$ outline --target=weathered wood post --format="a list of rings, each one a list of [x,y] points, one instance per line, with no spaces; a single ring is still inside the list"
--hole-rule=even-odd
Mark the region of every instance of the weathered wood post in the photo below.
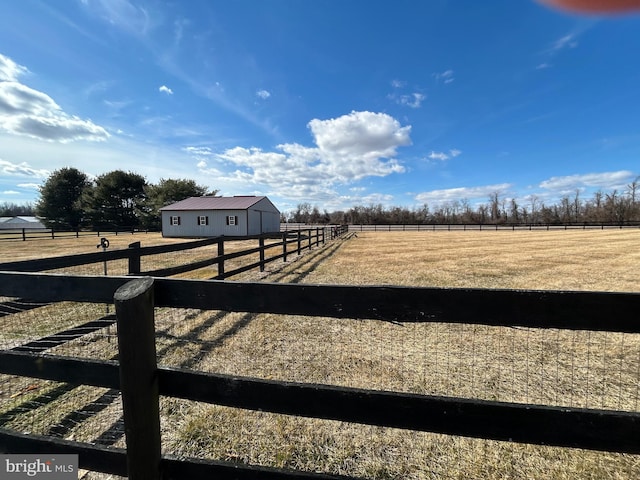
[[[312,246],[312,229],[308,229],[308,249],[311,250]]]
[[[286,262],[287,260],[287,244],[288,236],[286,231],[282,234],[283,246],[283,262]]]
[[[26,241],[26,229],[24,228],[22,228],[22,240],[25,241]]]
[[[223,260],[224,252],[224,242],[221,238],[217,244],[217,254],[220,259],[218,263],[218,277],[222,279],[224,278],[225,269],[224,268],[224,258]]]
[[[140,252],[141,242],[137,241],[128,245],[129,250],[128,265],[128,275],[135,275],[140,274],[141,270],[141,259]]]
[[[301,242],[302,238],[301,229],[298,229],[297,234],[297,255],[299,256],[301,253]]]
[[[153,278],[147,277],[130,281],[116,290],[114,300],[117,318],[120,377],[127,449],[127,461],[128,479],[133,480],[160,480],[161,445],[159,411],[159,394],[155,342]]]
[[[260,268],[260,272],[264,272],[265,268],[265,242],[263,237],[259,237],[259,250],[260,248],[259,254]]]

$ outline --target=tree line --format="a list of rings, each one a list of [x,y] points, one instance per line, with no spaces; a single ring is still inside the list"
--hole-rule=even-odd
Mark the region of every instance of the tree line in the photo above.
[[[40,188],[40,196],[35,205],[35,214],[43,219],[46,226],[55,230],[76,230],[81,228],[106,229],[115,227],[124,228],[141,228],[156,230],[161,228],[161,220],[160,207],[194,196],[214,195],[218,192],[188,179],[162,179],[156,184],[148,183],[141,174],[116,170],[101,175],[92,180],[88,175],[73,167],[66,167],[53,172]]]
[[[22,204],[18,204],[11,202],[2,202],[0,205],[0,217],[27,216],[35,216],[35,207],[29,202]]]
[[[365,206],[356,206],[344,211],[329,212],[307,203],[298,204],[295,210],[281,216],[284,222],[316,224],[397,224],[560,224],[583,223],[602,223],[623,224],[629,222],[640,222],[640,177],[629,184],[624,191],[595,192],[591,198],[583,198],[579,189],[571,195],[564,195],[558,203],[546,204],[539,197],[532,195],[523,202],[507,197],[499,192],[490,194],[487,202],[474,206],[464,199],[442,203],[432,207],[427,204],[415,208],[393,206],[387,208],[381,204]]]
[[[604,223],[623,224],[629,222],[640,222],[640,176],[621,190],[597,191],[589,198],[583,198],[581,190],[560,198],[559,202],[547,204],[538,196],[531,195],[523,202],[496,191],[489,195],[487,202],[472,206],[468,199],[456,200],[431,206],[427,204],[413,208],[378,204],[353,206],[349,209],[329,212],[309,203],[299,203],[294,211],[281,213],[281,222],[316,224],[543,224]],[[84,173],[74,167],[65,167],[52,173],[40,188],[40,197],[35,204],[18,205],[6,202],[0,205],[0,216],[36,215],[42,218],[46,226],[58,230],[75,230],[81,228],[105,229],[110,227],[161,229],[160,208],[192,196],[216,195],[217,191],[187,179],[162,179],[156,184],[148,183],[143,176],[136,173],[115,170],[91,179]]]

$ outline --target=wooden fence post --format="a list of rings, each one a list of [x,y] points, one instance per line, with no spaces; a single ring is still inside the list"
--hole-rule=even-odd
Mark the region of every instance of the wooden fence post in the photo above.
[[[25,241],[26,241],[26,229],[24,228],[22,228],[22,240]]]
[[[264,238],[262,237],[260,238],[259,239],[259,244],[260,252],[259,250],[260,266],[260,272],[264,272],[265,268],[265,262],[264,264],[265,256],[265,245]]]
[[[308,245],[308,249],[311,250],[312,246],[312,229],[308,229],[308,242],[307,240]]]
[[[141,270],[141,260],[140,251],[141,243],[140,241],[129,244],[128,247],[130,249],[128,261],[128,275],[135,275],[140,274]]]
[[[287,240],[288,236],[286,231],[285,231],[282,236],[283,242],[283,262],[286,262],[287,260]]]
[[[161,442],[159,412],[159,395],[155,340],[153,278],[145,277],[127,283],[116,290],[114,300],[117,318],[120,377],[127,449],[127,461],[128,479],[133,480],[160,480]]]
[[[219,262],[218,263],[218,277],[222,279],[224,279],[224,259],[221,258]],[[218,257],[223,257],[224,255],[224,242],[221,238],[218,242],[217,247],[217,253]]]
[[[299,256],[301,253],[301,229],[298,229],[297,244],[297,255]]]

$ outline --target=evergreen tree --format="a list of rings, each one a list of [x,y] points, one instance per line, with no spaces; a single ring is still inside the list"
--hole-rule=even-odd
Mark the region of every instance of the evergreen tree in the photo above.
[[[78,229],[83,221],[84,214],[81,201],[91,188],[91,183],[86,174],[73,167],[65,167],[52,173],[40,189],[40,197],[36,205],[36,214],[42,218],[47,227],[59,230]]]
[[[94,228],[135,227],[140,225],[144,210],[146,180],[141,175],[131,172],[125,172],[121,170],[116,170],[104,174],[97,177],[94,188],[83,198],[87,209],[87,214]]]
[[[159,184],[150,184],[145,187],[146,198],[144,212],[143,223],[146,228],[157,229],[161,228],[161,221],[160,208],[185,199],[191,197],[198,197],[206,195],[216,195],[217,189],[209,192],[208,187],[196,184],[195,180],[185,179],[160,179]]]

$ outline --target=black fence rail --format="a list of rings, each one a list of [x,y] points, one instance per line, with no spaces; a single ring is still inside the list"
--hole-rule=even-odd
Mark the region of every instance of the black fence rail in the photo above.
[[[0,241],[7,240],[19,240],[24,241],[31,240],[44,239],[76,238],[88,236],[97,236],[127,234],[131,234],[150,233],[145,229],[141,229],[133,227],[111,227],[103,230],[66,230],[44,229],[26,228],[4,229],[0,229]]]
[[[580,222],[576,223],[520,223],[478,224],[448,223],[418,224],[348,224],[349,231],[363,232],[378,231],[382,232],[397,231],[522,231],[526,230],[530,231],[571,230],[596,230],[634,228],[640,228],[640,222]]]
[[[282,258],[286,263],[288,255],[296,254],[300,255],[304,249],[311,249],[325,243],[327,239],[326,229],[317,227],[303,230],[290,231],[281,233],[243,237],[218,237],[176,244],[142,247],[140,242],[131,243],[127,249],[104,251],[99,252],[2,263],[0,269],[6,271],[39,272],[126,259],[128,263],[128,274],[133,275],[148,275],[158,277],[169,276],[187,272],[213,265],[217,265],[218,272],[214,279],[224,279],[257,268],[264,272],[266,264]],[[217,244],[217,255],[211,258],[177,266],[145,271],[141,271],[141,257],[191,250]],[[258,247],[225,254],[225,244],[242,240],[253,240],[258,240]],[[229,271],[225,270],[225,261],[256,254],[260,257],[258,261]],[[344,230],[330,230],[330,240],[344,234]],[[266,258],[266,252],[275,248],[281,248],[281,253]],[[266,243],[269,239],[278,241]]]
[[[160,454],[159,394],[174,397],[253,410],[479,438],[635,454],[640,454],[640,412],[558,407],[360,389],[276,381],[199,372],[156,365],[154,306],[360,319],[376,319],[398,322],[435,322],[639,333],[640,293],[620,293],[462,289],[252,283],[151,278],[66,276],[34,273],[0,272],[0,296],[29,298],[33,301],[115,302],[118,326],[119,361],[98,361],[14,351],[0,351],[0,373],[118,389],[122,391],[127,450],[112,449],[0,429],[0,451],[16,453],[79,453],[81,468],[140,479],[179,478],[327,479],[343,477],[195,459],[180,459]]]

